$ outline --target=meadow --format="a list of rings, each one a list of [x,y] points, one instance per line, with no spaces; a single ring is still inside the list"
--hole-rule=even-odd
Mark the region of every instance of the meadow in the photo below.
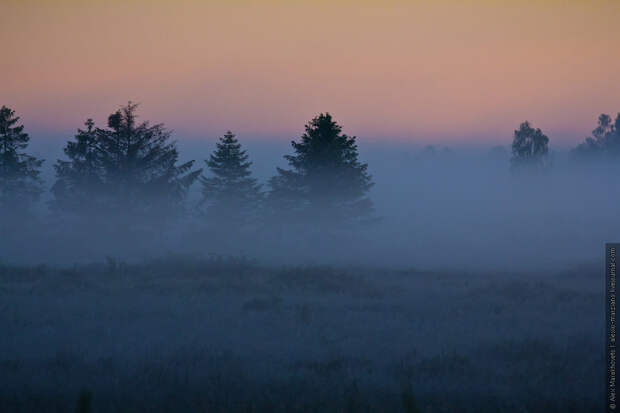
[[[604,395],[604,306],[602,265],[583,265],[561,270],[540,272],[461,271],[335,266],[268,266],[244,258],[172,256],[162,259],[130,264],[110,258],[106,262],[68,266],[0,266],[0,411],[5,412],[371,412],[601,412]]]

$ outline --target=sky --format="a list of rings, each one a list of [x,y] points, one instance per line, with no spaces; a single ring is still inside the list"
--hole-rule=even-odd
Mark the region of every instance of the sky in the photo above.
[[[90,116],[101,125],[109,114],[128,100],[141,103],[141,118],[166,124],[180,140],[219,136],[229,129],[248,139],[290,140],[302,134],[304,124],[319,112],[331,112],[348,134],[374,141],[403,141],[419,143],[507,143],[520,122],[528,120],[548,134],[554,146],[573,145],[591,132],[599,114],[620,112],[620,52],[620,2],[608,1],[311,1],[155,1],[0,0],[0,32],[4,55],[0,68],[3,80],[0,103],[14,108],[32,135],[64,140]]]

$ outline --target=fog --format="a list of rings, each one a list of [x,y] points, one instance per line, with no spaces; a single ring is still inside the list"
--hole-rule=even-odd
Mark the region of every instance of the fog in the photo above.
[[[109,258],[132,262],[169,255],[208,256],[243,256],[267,265],[296,264],[346,265],[401,268],[494,270],[512,271],[556,269],[601,262],[604,243],[614,241],[620,232],[617,210],[620,193],[617,167],[605,164],[585,165],[573,161],[565,149],[552,152],[552,169],[542,174],[517,174],[510,170],[509,147],[447,146],[426,147],[397,143],[383,144],[361,140],[358,144],[361,162],[367,162],[374,184],[369,194],[375,208],[372,222],[345,227],[317,222],[304,222],[289,226],[276,219],[264,221],[248,230],[239,231],[233,223],[215,229],[208,215],[196,213],[195,206],[200,198],[197,182],[193,185],[186,202],[187,210],[183,217],[163,226],[157,220],[137,231],[126,225],[112,223],[115,211],[83,221],[60,220],[46,209],[49,194],[44,194],[35,217],[0,239],[0,260],[7,263],[68,265],[103,261]],[[284,154],[290,153],[290,142],[242,141],[250,157],[253,174],[264,185],[277,166],[285,167]],[[202,168],[215,142],[179,141],[181,160],[197,159],[196,167]],[[54,182],[52,164],[62,155],[47,142],[43,147],[34,140],[31,147],[33,153],[47,160],[42,174],[48,187]]]
[[[620,229],[616,219],[618,198],[617,166],[576,164],[566,152],[554,151],[552,168],[544,173],[513,173],[507,148],[460,147],[454,149],[360,143],[361,161],[368,162],[375,184],[370,193],[375,208],[372,220],[347,225],[313,219],[292,221],[268,214],[242,226],[216,220],[192,207],[201,199],[196,183],[188,197],[186,213],[173,219],[126,216],[116,209],[76,218],[49,212],[43,199],[34,218],[5,221],[0,246],[0,411],[153,412],[471,412],[601,411],[604,398],[603,243],[615,240]],[[247,143],[255,174],[263,184],[284,161],[287,143]],[[183,160],[207,158],[215,143],[182,143]],[[48,184],[54,180],[49,160],[44,174]]]
[[[620,113],[604,114],[620,105],[619,0],[612,9],[601,2],[499,2],[378,2],[88,1],[0,0],[0,32],[5,40],[0,115],[0,413],[379,413],[593,413],[616,407],[616,250],[604,245],[620,241]]]

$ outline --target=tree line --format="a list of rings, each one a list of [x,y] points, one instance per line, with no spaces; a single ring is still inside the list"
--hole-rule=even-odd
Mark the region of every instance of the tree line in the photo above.
[[[356,137],[344,134],[341,127],[329,113],[321,113],[305,125],[305,131],[299,140],[290,142],[294,153],[284,156],[289,168],[278,168],[264,189],[251,174],[249,156],[233,133],[229,131],[221,138],[203,168],[195,168],[195,161],[180,163],[177,147],[165,125],[137,121],[137,104],[130,102],[108,116],[106,127],[97,127],[89,118],[64,148],[66,159],[58,160],[54,165],[56,179],[51,189],[50,210],[59,215],[76,217],[105,216],[122,216],[132,221],[139,219],[164,219],[183,211],[189,187],[198,182],[201,187],[200,210],[218,222],[234,222],[240,224],[255,222],[259,215],[269,216],[281,222],[309,218],[339,222],[364,219],[371,215],[373,209],[368,193],[373,184],[367,165],[359,161]],[[0,211],[25,214],[36,203],[44,189],[40,171],[44,161],[26,153],[30,138],[13,110],[3,105],[0,111]],[[549,137],[526,121],[513,133],[511,167],[515,170],[543,170],[549,167]],[[608,114],[601,114],[591,136],[571,151],[573,158],[579,160],[617,159],[620,155],[620,114],[613,120]]]
[[[89,218],[93,216],[123,218],[133,222],[140,220],[162,220],[179,214],[185,208],[184,201],[190,187],[197,182],[201,185],[200,211],[220,222],[250,223],[255,221],[258,214],[268,214],[280,220],[286,217],[297,220],[301,217],[337,221],[359,220],[370,215],[373,208],[367,193],[373,184],[365,163],[359,162],[356,137],[345,135],[329,113],[321,113],[305,125],[305,132],[298,141],[292,141],[293,154],[284,156],[290,168],[278,168],[264,189],[251,174],[249,156],[231,131],[220,137],[215,150],[201,169],[195,167],[195,161],[180,163],[177,147],[165,125],[138,121],[136,105],[131,102],[108,116],[106,127],[97,127],[89,118],[64,148],[65,158],[54,163],[56,181],[51,188],[50,210],[60,216],[82,217]],[[6,212],[26,212],[38,199],[44,190],[40,170],[44,161],[27,154],[29,136],[13,110],[3,106],[0,112],[0,208]]]

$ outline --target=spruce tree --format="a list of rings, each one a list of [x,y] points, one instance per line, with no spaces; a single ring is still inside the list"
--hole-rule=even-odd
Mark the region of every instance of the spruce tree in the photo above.
[[[101,149],[97,137],[97,131],[94,127],[93,119],[88,119],[85,123],[86,129],[79,129],[73,140],[68,142],[63,151],[70,161],[58,160],[55,166],[57,180],[52,189],[53,196],[52,208],[66,212],[93,212],[97,207],[101,207],[101,200],[104,182],[103,171],[100,160],[102,156]]]
[[[24,132],[24,126],[18,124],[20,118],[15,116],[15,112],[3,105],[0,109],[0,211],[12,213],[26,212],[39,197],[42,190],[42,181],[40,177],[40,168],[43,161],[25,152],[30,140],[29,135]]]
[[[370,214],[372,210],[372,205],[366,194],[372,186],[371,176],[367,172],[367,164],[359,163],[356,138],[342,133],[342,128],[334,121],[329,113],[321,113],[307,124],[299,142],[291,141],[295,154],[284,156],[292,169],[277,168],[278,174],[270,180],[271,190],[269,196],[272,205],[277,209],[279,214],[291,213],[298,218],[310,218],[338,222],[361,218]]]
[[[98,130],[98,139],[101,146],[101,164],[106,182],[107,194],[121,211],[136,212],[143,214],[167,214],[179,209],[180,203],[184,198],[190,185],[197,179],[202,170],[191,171],[194,161],[189,161],[177,166],[178,154],[175,142],[170,140],[171,132],[165,129],[163,124],[150,125],[148,121],[138,123],[136,112],[137,105],[130,102],[108,117],[108,130]]]
[[[116,216],[132,218],[164,217],[177,213],[190,185],[197,179],[202,170],[192,171],[194,160],[178,165],[178,153],[175,142],[170,140],[171,133],[161,124],[150,125],[149,122],[138,122],[136,112],[137,105],[130,103],[108,116],[108,129],[95,128],[91,121],[87,121],[85,130],[79,130],[74,141],[68,143],[64,150],[70,161],[61,161],[56,165],[57,181],[54,192],[57,205],[75,206],[75,212],[89,212],[80,207],[81,200],[89,198],[86,205],[95,206]]]
[[[211,177],[201,176],[203,201],[208,207],[207,212],[210,216],[228,223],[232,221],[242,224],[247,222],[257,211],[260,206],[262,195],[256,179],[252,178],[250,168],[252,162],[248,161],[249,157],[232,132],[228,131],[224,136],[220,138],[215,150],[205,162],[212,175]]]

